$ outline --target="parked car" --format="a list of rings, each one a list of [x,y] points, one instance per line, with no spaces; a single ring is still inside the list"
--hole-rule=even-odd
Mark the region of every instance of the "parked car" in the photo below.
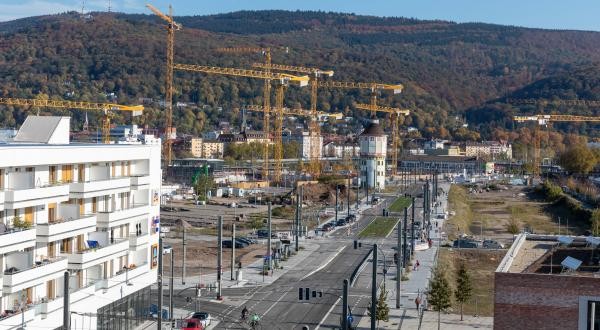
[[[355,214],[351,214],[349,215],[345,218],[347,222],[354,221],[356,220],[356,216]]]
[[[181,330],[203,330],[206,328],[202,325],[202,321],[198,319],[190,318],[182,321],[181,328]]]
[[[332,230],[334,226],[329,223],[324,224],[321,228],[322,228],[322,231],[330,231]]]
[[[204,328],[206,328],[211,324],[212,320],[212,318],[209,313],[205,312],[194,312],[191,316],[190,318],[199,320]]]
[[[336,226],[344,226],[346,223],[345,219],[341,218],[343,219],[338,219],[336,223]]]
[[[243,242],[249,245],[256,243],[252,240],[248,238],[244,237],[238,237],[235,239],[241,242]]]
[[[244,247],[246,247],[250,245],[248,242],[240,238],[235,238],[236,244],[236,249],[237,247],[237,243],[243,244],[241,245]]]
[[[483,244],[483,248],[490,249],[503,249],[504,247],[505,246],[501,243],[494,240],[484,240],[482,246]]]
[[[266,229],[259,229],[257,232],[257,237],[260,238],[268,238],[268,230]],[[271,234],[271,238],[277,238],[277,236],[276,234],[272,232]]]
[[[479,247],[477,242],[472,240],[471,240],[458,239],[453,242],[453,247],[456,248],[477,248]]]
[[[232,241],[230,240],[223,240],[222,243],[222,247],[225,248],[232,248]],[[235,245],[236,248],[244,248],[246,245],[236,240]]]

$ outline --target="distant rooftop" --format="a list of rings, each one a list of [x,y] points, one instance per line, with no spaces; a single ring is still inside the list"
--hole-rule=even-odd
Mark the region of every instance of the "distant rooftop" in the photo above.
[[[14,137],[14,142],[25,143],[56,144],[69,144],[70,117],[48,116],[33,116],[29,115]]]
[[[558,274],[574,276],[589,276],[600,277],[600,249],[597,238],[592,237],[519,234],[495,272],[547,274]]]

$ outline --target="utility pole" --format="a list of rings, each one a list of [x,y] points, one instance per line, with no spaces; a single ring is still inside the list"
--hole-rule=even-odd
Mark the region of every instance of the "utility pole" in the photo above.
[[[415,211],[415,197],[412,197],[411,210],[412,214],[411,219],[411,256],[413,256],[415,251],[415,238],[416,240],[415,233],[414,219]]]
[[[342,307],[343,308],[342,315],[342,330],[346,330],[349,328],[348,325],[348,286],[349,282],[348,279],[344,279],[343,282],[343,286]]]
[[[303,213],[302,215],[303,207],[303,186],[301,186],[300,189],[300,195],[299,214],[299,220],[298,225],[300,229],[301,230],[299,235],[302,236],[302,225]],[[299,243],[297,239],[298,245]]]
[[[408,263],[408,259],[409,261],[407,250],[408,246],[407,241],[407,234],[408,214],[408,210],[405,206],[404,210],[403,229],[403,244],[402,248],[403,262],[402,266],[405,267]]]
[[[218,216],[218,238],[217,271],[217,300],[222,300],[222,250],[223,220],[223,216]],[[234,243],[232,241],[232,246]]]
[[[296,200],[296,205],[295,220],[293,226],[293,233],[295,241],[295,250],[297,253],[299,249],[298,242],[298,228],[300,212],[299,208],[300,206],[300,188],[301,187],[297,186],[296,196],[297,202]]]
[[[171,320],[175,319],[173,317],[174,306],[173,304],[174,286],[174,249],[171,249],[170,254],[170,269],[169,290],[169,319]]]
[[[370,322],[370,326],[371,330],[376,330],[376,316],[377,294],[377,260],[378,256],[377,254],[378,248],[377,244],[374,244],[372,253],[373,257],[372,269],[371,300],[370,312],[371,312]]]
[[[186,259],[187,255],[186,246],[187,245],[186,240],[186,228],[182,221],[183,232],[182,230],[182,246],[183,250],[182,257],[182,285],[185,285],[186,269]]]
[[[159,232],[159,240],[158,263],[158,274],[157,278],[158,286],[158,302],[157,329],[162,330],[162,317],[163,295],[163,244],[162,239]]]
[[[231,274],[230,278],[232,281],[235,280],[234,276],[235,256],[235,240],[236,236],[235,227],[235,222],[234,224],[233,222],[231,231],[232,235],[232,246],[231,255],[230,270]]]
[[[351,180],[349,175],[348,179],[347,192],[347,215],[349,218],[350,214],[350,194]]]
[[[272,215],[271,202],[268,202],[268,230],[267,249],[268,265],[268,269],[271,270],[272,268],[272,247],[271,234],[272,230],[271,223]]]
[[[338,202],[339,188],[339,187],[336,183],[335,205],[335,219],[336,223],[338,220],[338,210],[339,206]]]
[[[402,269],[400,254],[401,254],[401,242],[402,238],[401,233],[401,218],[397,225],[397,241],[396,252],[397,256],[396,261],[396,308],[400,308],[401,289]],[[406,213],[406,208],[404,208],[404,212]]]
[[[358,184],[358,180],[357,182],[356,193],[356,209],[358,212],[360,200],[359,198],[359,194],[360,188]]]
[[[70,323],[70,307],[69,284],[69,272],[65,270],[64,274],[63,289],[63,329],[67,330],[71,330]]]

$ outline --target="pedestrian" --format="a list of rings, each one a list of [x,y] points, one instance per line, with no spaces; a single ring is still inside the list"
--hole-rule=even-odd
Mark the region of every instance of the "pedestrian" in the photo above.
[[[428,307],[428,304],[427,297],[424,297],[422,304],[422,307],[423,311],[426,311]]]
[[[416,309],[419,310],[419,307],[421,303],[421,299],[420,296],[417,296],[415,299]]]
[[[416,260],[416,265],[415,263],[416,267],[417,272],[420,266],[420,264],[419,260]]]

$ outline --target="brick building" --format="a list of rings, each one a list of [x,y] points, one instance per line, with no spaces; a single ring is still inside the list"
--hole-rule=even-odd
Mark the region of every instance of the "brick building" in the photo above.
[[[500,264],[495,274],[494,313],[494,329],[577,329],[581,330],[600,329],[600,249],[598,249],[598,238],[545,236],[520,234]]]

